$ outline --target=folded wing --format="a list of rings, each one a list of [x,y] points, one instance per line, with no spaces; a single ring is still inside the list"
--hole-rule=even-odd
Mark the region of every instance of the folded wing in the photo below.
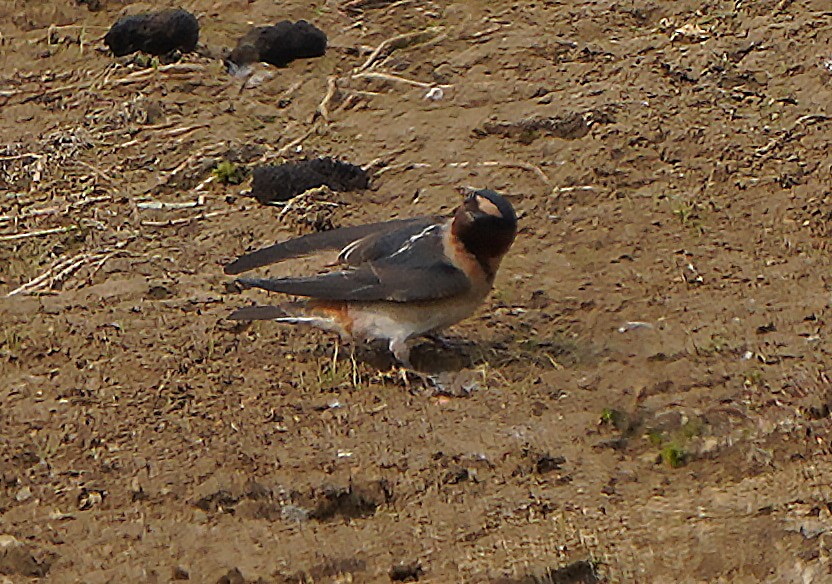
[[[326,300],[341,301],[375,301],[410,302],[436,300],[464,293],[470,288],[470,283],[466,275],[449,263],[438,262],[433,265],[414,269],[405,269],[400,267],[368,265],[364,267],[335,272],[314,277],[273,279],[241,278],[238,282],[249,287],[256,287],[271,291]]]
[[[311,234],[276,244],[244,255],[224,267],[225,274],[236,275],[260,267],[280,262],[285,260],[304,256],[327,250],[352,250],[348,263],[344,258],[345,252],[341,254],[341,260],[352,265],[384,256],[385,250],[395,246],[395,241],[405,240],[435,221],[431,216],[418,218],[402,219],[343,228]]]

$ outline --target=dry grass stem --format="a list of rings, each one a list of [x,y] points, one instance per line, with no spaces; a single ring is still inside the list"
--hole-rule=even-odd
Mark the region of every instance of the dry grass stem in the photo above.
[[[394,51],[403,49],[418,44],[424,43],[434,39],[444,31],[444,27],[433,27],[423,30],[401,34],[390,38],[380,43],[363,64],[357,69],[355,73],[360,73],[372,67],[379,59],[387,56]]]
[[[71,226],[54,228],[8,235],[0,236],[0,241],[6,242],[9,241],[14,241],[60,233],[66,233],[78,229],[78,226],[73,225]]]
[[[231,213],[231,210],[222,210],[224,211],[219,211],[204,213],[190,217],[170,220],[166,221],[141,221],[141,226],[154,227],[168,227],[185,225],[195,221],[199,221]]]
[[[83,252],[69,258],[64,258],[53,263],[45,272],[33,279],[8,293],[7,297],[23,294],[31,294],[44,288],[53,286],[62,281],[85,264],[96,261],[99,268],[109,259],[119,252],[120,250],[106,249],[99,252],[93,253]]]

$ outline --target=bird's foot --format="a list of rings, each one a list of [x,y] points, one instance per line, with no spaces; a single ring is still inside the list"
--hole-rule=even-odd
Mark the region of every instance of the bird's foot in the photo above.
[[[474,344],[472,341],[459,337],[451,337],[442,335],[435,333],[431,333],[424,336],[429,340],[440,347],[445,350],[457,350],[463,347],[470,346]]]

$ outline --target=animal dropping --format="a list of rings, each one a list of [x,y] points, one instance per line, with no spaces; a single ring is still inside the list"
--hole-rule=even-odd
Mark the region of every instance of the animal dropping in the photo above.
[[[164,55],[176,50],[187,53],[195,50],[199,36],[199,23],[192,14],[182,9],[168,9],[157,12],[124,17],[118,20],[110,29],[104,38],[105,42],[115,56],[120,57],[139,51],[153,55]]]
[[[251,64],[258,62],[265,62],[280,67],[285,66],[295,59],[320,57],[324,55],[327,47],[327,37],[324,32],[305,20],[300,20],[294,23],[284,20],[272,26],[263,26],[252,28],[240,40],[225,62],[229,72],[235,75],[242,75],[248,72]]]
[[[285,201],[314,188],[326,186],[335,191],[344,192],[369,188],[369,176],[361,167],[326,157],[297,162],[257,167],[252,172],[252,196],[264,204]]]

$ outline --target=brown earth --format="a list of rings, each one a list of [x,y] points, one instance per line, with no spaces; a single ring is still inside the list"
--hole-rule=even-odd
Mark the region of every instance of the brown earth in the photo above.
[[[115,60],[102,50],[101,37],[124,5],[11,0],[0,6],[0,280],[2,296],[44,274],[23,292],[0,300],[0,581],[99,582],[458,582],[829,582],[832,539],[830,336],[830,186],[832,182],[832,14],[827,0],[438,2],[187,2],[202,24],[202,52],[154,69],[136,56]],[[330,335],[261,323],[239,327],[223,319],[232,309],[264,295],[230,292],[220,266],[246,249],[317,228],[451,210],[465,186],[494,188],[512,196],[522,229],[484,309],[450,332],[472,342],[441,358],[428,341],[416,351],[418,361],[462,370],[450,396],[380,373],[367,352],[353,371]],[[223,159],[238,166],[328,154],[376,169],[370,192],[308,195],[287,209],[261,206],[211,174]],[[330,34],[327,57],[257,70],[246,86],[226,75],[216,55],[254,25],[306,17]],[[374,47],[396,34],[428,30],[409,42],[393,43],[366,70],[422,83],[357,76]],[[444,86],[443,100],[423,99],[436,83]]]

